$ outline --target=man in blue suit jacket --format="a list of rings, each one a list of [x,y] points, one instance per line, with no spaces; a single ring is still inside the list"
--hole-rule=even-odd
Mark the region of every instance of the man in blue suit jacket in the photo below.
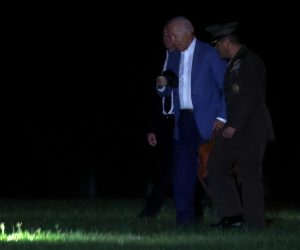
[[[222,128],[226,120],[226,108],[223,93],[223,79],[226,68],[226,62],[221,59],[215,49],[211,46],[195,38],[194,33],[194,28],[191,22],[186,17],[175,17],[168,21],[165,27],[168,35],[177,50],[171,53],[168,61],[167,68],[173,71],[178,75],[179,81],[179,86],[175,89],[167,85],[167,80],[163,77],[158,77],[157,82],[158,93],[163,96],[169,95],[174,90],[174,111],[175,117],[174,140],[174,163],[173,180],[176,211],[176,221],[179,225],[196,223],[196,218],[194,205],[196,181],[197,181],[198,153],[199,144],[204,143],[212,137],[214,130]]]

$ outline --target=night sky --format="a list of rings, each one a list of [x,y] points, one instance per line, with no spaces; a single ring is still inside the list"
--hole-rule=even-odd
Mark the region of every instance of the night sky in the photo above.
[[[73,198],[87,195],[89,175],[95,177],[95,196],[138,197],[143,195],[147,179],[147,169],[151,163],[145,138],[147,110],[151,101],[155,80],[161,69],[165,54],[161,38],[161,34],[164,23],[171,17],[178,15],[186,15],[194,24],[197,37],[207,41],[208,35],[203,31],[205,26],[223,22],[240,21],[245,43],[259,53],[265,61],[268,72],[267,100],[273,119],[277,140],[269,145],[264,164],[264,174],[268,192],[275,198],[286,199],[293,198],[299,185],[296,179],[299,172],[298,145],[294,146],[298,132],[293,125],[299,113],[294,102],[298,92],[293,90],[298,83],[293,73],[298,71],[293,61],[297,60],[294,50],[296,41],[289,39],[290,20],[282,21],[283,11],[271,14],[264,11],[246,14],[236,11],[227,11],[221,10],[217,13],[203,10],[196,14],[189,11],[166,11],[162,9],[151,14],[145,14],[145,9],[137,12],[118,15],[111,10],[109,12],[93,10],[92,6],[83,10],[78,6],[74,9],[46,9],[24,16],[15,29],[17,40],[13,60],[19,68],[14,74],[15,83],[11,85],[13,96],[12,101],[7,103],[9,112],[8,129],[4,131],[9,139],[5,147],[5,159],[1,169],[1,197],[10,198]],[[103,15],[107,14],[114,15],[109,18]]]

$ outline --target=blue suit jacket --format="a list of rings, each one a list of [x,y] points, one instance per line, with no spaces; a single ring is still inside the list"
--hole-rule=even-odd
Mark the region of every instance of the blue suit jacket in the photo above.
[[[218,117],[226,119],[226,112],[225,99],[223,93],[223,81],[226,68],[226,62],[221,59],[216,49],[206,43],[196,40],[191,73],[191,95],[197,127],[203,139],[211,139],[213,123],[216,119]],[[179,69],[181,52],[175,51],[170,53],[167,65],[167,69],[173,70],[179,77]],[[178,120],[179,119],[180,107],[178,89],[174,89],[174,104],[175,122],[174,135],[175,139],[179,139]],[[167,86],[166,90],[161,95],[170,95],[172,88]]]

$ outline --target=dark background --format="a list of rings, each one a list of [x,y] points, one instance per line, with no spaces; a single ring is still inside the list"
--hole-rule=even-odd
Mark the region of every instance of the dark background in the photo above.
[[[279,8],[275,11],[265,10],[255,6],[238,9],[211,6],[192,12],[193,8],[171,10],[161,7],[151,10],[146,6],[134,6],[136,11],[127,11],[118,5],[119,15],[114,8],[108,9],[92,6],[38,6],[36,10],[23,13],[13,25],[14,40],[11,59],[16,66],[10,86],[12,97],[5,108],[9,113],[9,118],[4,120],[8,127],[2,131],[8,139],[4,144],[4,155],[1,170],[1,198],[54,198],[101,197],[139,197],[145,194],[148,172],[151,163],[145,138],[147,110],[150,104],[156,77],[160,72],[165,54],[161,36],[163,26],[168,19],[177,15],[185,15],[194,23],[197,38],[208,41],[209,37],[203,30],[206,26],[222,22],[237,21],[241,23],[245,43],[259,53],[265,61],[268,73],[267,101],[273,118],[277,140],[269,145],[265,156],[264,171],[267,194],[273,199],[297,201],[298,178],[299,168],[297,137],[299,132],[296,124],[299,114],[296,101],[299,95],[297,89],[298,81],[296,47],[297,42],[293,37],[295,26],[292,9]],[[128,10],[131,6],[123,6]]]

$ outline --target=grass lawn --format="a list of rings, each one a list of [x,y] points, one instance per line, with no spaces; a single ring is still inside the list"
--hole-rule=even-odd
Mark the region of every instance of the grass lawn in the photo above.
[[[172,200],[167,201],[157,219],[141,220],[135,218],[143,204],[143,200],[133,199],[98,199],[96,200],[12,200],[1,200],[0,205],[0,250],[6,249],[52,250],[121,249],[198,249],[202,250],[211,249],[233,250],[250,249],[270,249],[275,250],[280,249],[285,250],[300,249],[300,208],[282,205],[271,207],[267,210],[267,218],[272,222],[264,232],[251,232],[244,229],[224,230],[215,230],[209,226],[214,220],[211,210],[207,208],[202,223],[194,227],[180,228],[175,226],[175,211]]]

